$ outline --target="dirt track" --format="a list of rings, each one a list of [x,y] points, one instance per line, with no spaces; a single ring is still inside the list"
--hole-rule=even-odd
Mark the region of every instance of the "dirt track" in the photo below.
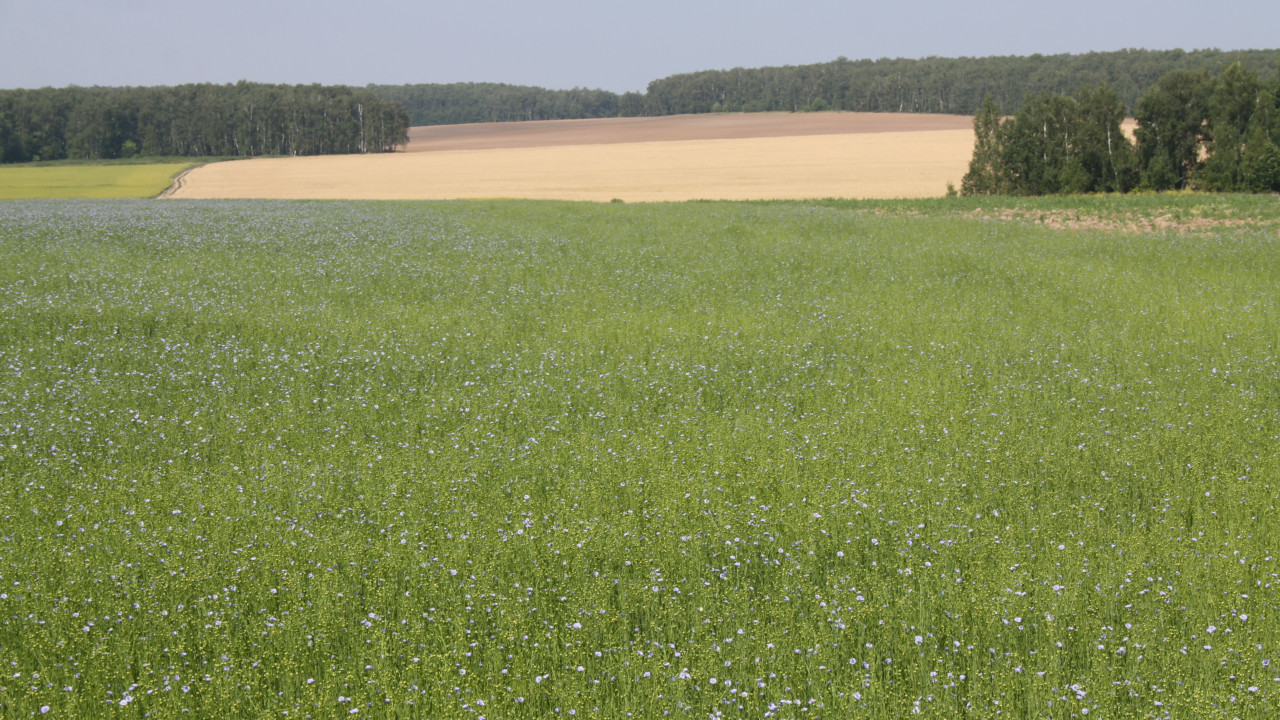
[[[958,186],[973,151],[972,118],[958,116],[836,113],[797,114],[769,113],[444,126],[412,129],[407,153],[252,160],[212,164],[191,171],[171,197],[196,198],[436,199],[505,197],[605,201],[616,198],[631,201],[707,199],[768,199],[834,197],[922,197],[943,195],[948,181]]]

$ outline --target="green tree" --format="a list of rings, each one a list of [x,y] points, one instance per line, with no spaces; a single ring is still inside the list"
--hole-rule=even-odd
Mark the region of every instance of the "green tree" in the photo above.
[[[129,157],[134,154],[205,156],[213,155],[308,154],[388,151],[407,143],[408,117],[397,102],[382,99],[368,91],[343,87],[262,85],[242,82],[235,85],[193,84],[162,88],[73,88],[26,91],[0,91],[0,161],[19,162],[37,159]]]
[[[1208,156],[1199,175],[1200,184],[1207,189],[1217,191],[1238,191],[1247,189],[1244,164],[1245,140],[1258,106],[1258,97],[1262,86],[1257,75],[1245,69],[1238,61],[1228,66],[1214,82],[1209,100],[1206,151]]]
[[[1137,177],[1133,146],[1120,128],[1125,116],[1125,109],[1116,92],[1105,84],[1081,89],[1076,95],[1078,118],[1078,128],[1075,140],[1075,156],[1080,170],[1085,178],[1083,192],[1126,192],[1136,185]]]
[[[1244,147],[1241,159],[1242,163],[1243,189],[1252,192],[1280,192],[1280,148],[1276,144],[1275,124],[1276,111],[1270,90],[1266,90],[1260,96],[1256,110],[1244,139]]]
[[[1000,181],[1002,173],[1002,165],[1000,139],[1001,129],[1001,120],[992,96],[987,95],[981,108],[974,118],[975,142],[975,149],[968,171],[962,179],[961,192],[965,195],[985,195],[998,194],[1003,190]]]
[[[1203,135],[1208,118],[1208,103],[1213,81],[1206,71],[1179,71],[1166,74],[1139,99],[1136,116],[1138,123],[1136,134],[1139,166],[1144,186],[1156,190],[1187,188],[1200,167]]]
[[[1042,195],[1077,189],[1081,182],[1081,172],[1078,161],[1073,158],[1077,118],[1076,100],[1060,95],[1042,94],[1029,98],[1015,117],[1003,123],[1000,142],[1002,174],[1001,186],[1005,192],[1018,195]]]

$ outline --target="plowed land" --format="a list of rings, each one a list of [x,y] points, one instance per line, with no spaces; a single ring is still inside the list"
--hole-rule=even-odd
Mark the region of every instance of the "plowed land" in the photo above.
[[[792,114],[764,113],[462,125],[412,128],[407,152],[393,154],[246,160],[208,165],[189,172],[171,197],[200,198],[428,199],[479,198],[655,201],[701,199],[789,199],[827,197],[887,198],[940,196],[949,182],[958,185],[973,151],[972,118],[962,116],[843,113]]]

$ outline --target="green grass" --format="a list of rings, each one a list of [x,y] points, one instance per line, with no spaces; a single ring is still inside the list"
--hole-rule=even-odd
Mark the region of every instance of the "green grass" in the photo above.
[[[0,165],[0,199],[65,198],[153,198],[169,187],[174,176],[193,165],[188,161],[175,163],[22,166]]]
[[[1280,452],[1280,243],[1268,224],[1133,233],[1094,227],[1070,232],[922,203],[893,210],[853,203],[348,203],[0,202],[0,717],[98,717],[607,717],[935,717],[1272,718],[1280,711],[1277,503]]]

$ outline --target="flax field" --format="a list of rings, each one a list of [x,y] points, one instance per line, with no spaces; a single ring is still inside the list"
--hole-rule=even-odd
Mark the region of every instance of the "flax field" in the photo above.
[[[8,201],[0,203],[0,716],[67,718],[1269,718],[1280,714],[1280,240],[1273,225],[1228,222],[1182,227],[1084,223],[1062,229],[1015,214],[946,213],[944,201],[879,211],[844,203],[594,204],[547,202]],[[1146,213],[1157,199],[1108,200]],[[1239,220],[1231,198],[1213,212]]]

